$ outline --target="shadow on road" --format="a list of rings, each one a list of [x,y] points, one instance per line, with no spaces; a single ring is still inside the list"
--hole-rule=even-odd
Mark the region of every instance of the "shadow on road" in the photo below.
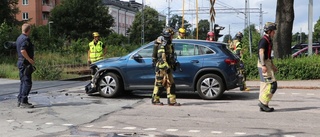
[[[295,111],[310,110],[315,109],[319,109],[320,107],[301,107],[299,108],[288,108],[280,109],[276,109],[275,112],[284,112]]]

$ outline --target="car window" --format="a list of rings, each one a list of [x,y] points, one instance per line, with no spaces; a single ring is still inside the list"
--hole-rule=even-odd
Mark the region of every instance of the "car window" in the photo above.
[[[152,56],[153,50],[153,46],[152,45],[150,46],[146,46],[148,47],[144,48],[137,52],[142,58],[151,58]]]
[[[197,53],[198,51],[193,44],[179,43],[175,43],[174,46],[175,49],[175,53],[179,56],[191,56],[195,55],[196,51]]]
[[[197,46],[199,49],[198,55],[209,54],[216,54],[214,53],[216,52],[211,49],[207,47],[203,46]]]

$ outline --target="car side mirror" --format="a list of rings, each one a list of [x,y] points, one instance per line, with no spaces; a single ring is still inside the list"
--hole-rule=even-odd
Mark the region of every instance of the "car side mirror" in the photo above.
[[[133,55],[133,59],[138,60],[142,58],[144,58],[139,54],[137,53]]]

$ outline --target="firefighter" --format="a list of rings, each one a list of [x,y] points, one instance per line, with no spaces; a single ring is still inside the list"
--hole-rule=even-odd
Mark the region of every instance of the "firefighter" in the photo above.
[[[243,60],[243,47],[242,42],[243,34],[240,32],[239,32],[235,35],[234,39],[230,45],[230,48],[234,54],[238,56],[240,59],[240,73],[242,74],[243,80],[243,84],[244,85],[240,86],[240,90],[243,91],[247,91],[251,90],[247,87],[246,86],[246,81],[245,83],[246,79],[245,68]]]
[[[186,30],[183,28],[179,28],[179,34],[177,38],[178,39],[185,39]]]
[[[267,22],[264,27],[264,30],[265,34],[260,40],[258,46],[259,51],[258,52],[258,61],[257,66],[259,71],[261,83],[260,81],[259,105],[258,103],[259,108],[260,106],[260,111],[269,112],[275,111],[274,110],[274,108],[270,108],[269,106],[269,102],[272,98],[273,94],[276,92],[277,88],[277,82],[275,78],[274,74],[277,70],[276,66],[273,64],[271,56],[272,46],[273,48],[272,39],[275,34],[276,28],[276,24],[271,22]]]
[[[160,96],[163,90],[166,90],[167,94],[168,105],[173,106],[180,106],[180,103],[177,103],[176,100],[175,89],[175,85],[172,72],[176,69],[176,63],[174,51],[174,47],[172,43],[172,39],[174,34],[173,30],[170,28],[165,28],[163,32],[162,31],[162,36],[160,36],[155,40],[155,44],[153,50],[152,59],[153,57],[153,64],[155,67],[155,82],[151,103],[155,105],[163,105],[163,104],[160,100]]]
[[[104,44],[99,40],[100,36],[98,32],[93,32],[93,35],[92,33],[94,40],[89,43],[88,58],[88,64],[90,64],[103,59],[106,54],[106,50],[107,50]]]
[[[210,30],[207,34],[207,36],[206,40],[209,41],[217,41],[214,39],[215,35],[215,34],[211,31]]]

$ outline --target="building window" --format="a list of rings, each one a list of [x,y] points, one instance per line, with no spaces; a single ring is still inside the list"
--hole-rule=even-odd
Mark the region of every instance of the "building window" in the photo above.
[[[23,0],[22,5],[28,5],[28,0]]]
[[[48,20],[48,18],[49,14],[44,12],[42,14],[42,19],[44,20]]]
[[[27,14],[26,12],[22,14],[22,20],[28,20],[29,19],[28,16],[28,12]]]

